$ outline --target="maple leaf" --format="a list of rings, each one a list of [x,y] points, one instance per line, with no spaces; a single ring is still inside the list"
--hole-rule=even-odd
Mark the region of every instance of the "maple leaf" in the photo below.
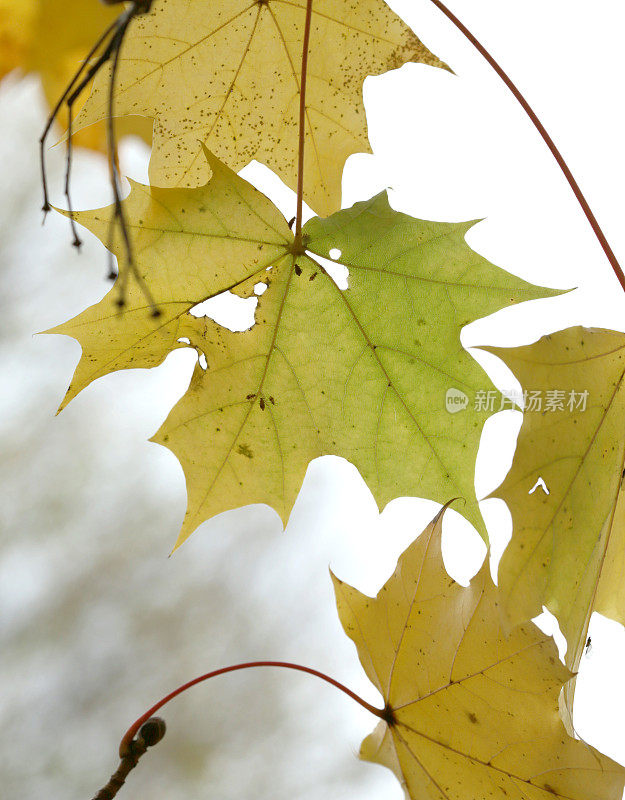
[[[50,107],[54,106],[95,41],[105,29],[119,15],[119,8],[82,0],[0,0],[0,79],[13,69],[20,68],[27,73],[34,72],[40,75],[45,96]],[[93,125],[75,134],[74,141],[79,145],[106,152],[106,134],[104,125]],[[151,126],[148,120],[135,117],[121,122],[117,129],[119,135],[134,133],[149,142],[151,138]],[[66,108],[62,107],[59,114],[61,123],[67,125]]]
[[[124,314],[119,313],[115,288],[101,302],[49,332],[74,335],[84,350],[64,404],[94,379],[118,369],[158,365],[175,347],[192,346],[205,356],[208,370],[197,364],[189,388],[154,438],[177,454],[187,479],[188,509],[178,545],[204,520],[224,510],[250,503],[269,503],[286,522],[310,460],[333,453],[349,459],[360,471],[381,506],[397,496],[418,494],[442,502],[453,495],[466,498],[465,516],[486,536],[474,491],[474,466],[484,415],[468,407],[461,413],[449,414],[444,403],[449,386],[471,394],[492,384],[459,342],[460,329],[473,320],[517,301],[556,294],[530,285],[491,264],[470,249],[463,238],[474,223],[440,223],[420,221],[390,209],[385,193],[326,218],[312,218],[303,229],[306,253],[298,252],[288,224],[272,202],[207,152],[213,176],[207,186],[196,189],[162,189],[134,184],[126,206],[137,264],[162,314],[157,320],[150,318],[143,293],[129,281]],[[257,283],[267,284],[256,309],[256,324],[246,332],[234,333],[212,321],[188,313],[195,305],[227,290],[249,297]],[[349,268],[349,289],[343,292],[313,255],[328,257],[335,247],[343,253],[337,261]],[[112,208],[75,214],[77,220],[107,242]],[[123,243],[118,235],[113,251],[123,257]]]
[[[155,0],[151,14],[134,21],[121,50],[115,104],[117,115],[140,114],[154,118],[154,147],[150,165],[150,184],[193,187],[206,183],[209,175],[199,140],[236,171],[255,158],[271,167],[291,189],[296,189],[298,152],[300,76],[306,0],[172,0]],[[319,213],[326,215],[340,208],[342,168],[347,157],[356,151],[370,152],[360,86],[366,75],[376,75],[411,61],[446,68],[382,0],[314,0],[310,34],[305,129],[307,144],[304,177],[304,199]],[[110,75],[104,69],[75,127],[106,118]]]
[[[624,502],[622,485],[625,463],[625,385],[625,334],[611,331],[576,327],[545,337],[530,346],[509,349],[488,348],[508,365],[525,388],[533,390],[544,406],[525,413],[512,466],[503,484],[491,495],[503,499],[512,511],[513,535],[499,566],[499,585],[510,620],[516,622],[537,615],[544,605],[556,616],[568,643],[567,664],[576,670],[586,639],[590,616],[594,610],[625,625],[625,551]],[[536,483],[542,478],[546,490]]]
[[[374,599],[333,577],[340,620],[348,636],[354,641],[363,668],[384,699],[387,718],[361,745],[360,757],[392,768],[411,800],[473,800],[493,798],[592,800],[620,800],[625,780],[625,769],[584,743],[568,736],[558,714],[558,697],[561,686],[572,674],[559,662],[555,643],[531,623],[517,627],[508,636],[501,627],[497,591],[490,577],[488,558],[468,588],[457,584],[444,570],[441,552],[442,511],[398,560],[397,568]]]

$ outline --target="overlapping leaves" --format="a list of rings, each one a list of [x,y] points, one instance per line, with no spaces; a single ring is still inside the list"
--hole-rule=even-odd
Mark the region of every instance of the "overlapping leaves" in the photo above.
[[[139,114],[154,118],[154,149],[150,166],[150,182],[158,186],[199,186],[210,176],[200,145],[201,141],[232,169],[239,170],[254,158],[270,166],[292,190],[296,188],[299,132],[299,115],[305,0],[159,0],[155,0],[151,13],[134,21],[122,52],[115,102],[118,115]],[[305,126],[307,153],[304,175],[304,198],[323,216],[340,208],[342,168],[350,153],[369,150],[361,86],[366,75],[376,75],[411,61],[445,67],[382,0],[314,0],[309,44]],[[98,82],[76,127],[106,118],[109,80],[104,74]]]
[[[162,314],[158,320],[151,319],[141,292],[130,281],[126,307],[120,316],[115,287],[102,301],[53,331],[75,336],[84,352],[66,401],[97,377],[118,369],[158,365],[173,349],[190,344],[206,357],[206,371],[198,362],[189,389],[154,438],[177,454],[187,478],[188,508],[180,542],[204,520],[224,510],[253,502],[269,503],[286,521],[310,460],[325,453],[344,456],[357,466],[381,506],[396,496],[415,494],[442,501],[456,495],[466,498],[466,517],[484,532],[474,492],[474,465],[484,416],[471,408],[451,416],[445,409],[445,393],[452,386],[473,395],[489,381],[460,344],[459,333],[464,324],[512,303],[553,293],[531,286],[494,266],[467,247],[464,236],[473,223],[450,224],[419,221],[391,209],[384,194],[325,219],[313,218],[303,229],[306,252],[298,250],[286,221],[269,200],[209,154],[213,178],[200,189],[156,189],[135,185],[126,205],[138,264]],[[189,315],[191,307],[228,289],[247,296],[258,282],[267,285],[256,310],[256,324],[244,333],[233,333],[210,320]],[[343,253],[338,260],[349,269],[349,289],[343,292],[313,255],[325,257],[336,247]],[[76,218],[106,242],[111,210],[79,213]],[[121,257],[123,281],[123,247],[114,245]]]
[[[392,768],[412,800],[472,800],[490,798],[593,800],[620,800],[625,780],[625,769],[582,742],[568,736],[558,714],[558,696],[562,685],[572,674],[560,664],[554,642],[531,623],[516,627],[508,636],[501,627],[497,590],[490,578],[488,560],[466,589],[450,579],[443,567],[441,551],[441,513],[399,559],[395,572],[374,599],[334,578],[339,615],[347,635],[355,642],[365,672],[384,698],[388,718],[362,743],[361,758]]]

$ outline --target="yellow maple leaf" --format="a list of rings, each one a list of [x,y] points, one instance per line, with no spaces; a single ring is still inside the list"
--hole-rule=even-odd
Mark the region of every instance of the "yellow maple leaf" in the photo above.
[[[209,176],[200,141],[236,172],[255,158],[271,167],[292,190],[296,187],[298,154],[300,77],[306,0],[155,0],[151,13],[135,21],[122,46],[116,92],[116,111],[119,115],[138,114],[155,118],[154,146],[150,167],[150,181],[153,185],[194,187],[205,184]],[[445,67],[382,0],[315,0],[312,13],[306,96],[307,157],[305,161],[304,198],[319,214],[326,215],[340,208],[342,168],[350,153],[369,150],[361,86],[366,75],[376,75],[411,61]],[[102,72],[76,127],[106,118],[110,73]]]
[[[488,559],[469,587],[463,587],[450,578],[443,567],[441,550],[442,511],[399,559],[396,570],[374,599],[333,577],[340,620],[348,636],[355,642],[363,669],[384,698],[386,718],[362,744],[360,757],[393,769],[411,800],[484,800],[488,798],[524,800],[620,800],[625,782],[625,769],[583,742],[569,737],[558,714],[558,694],[572,674],[559,662],[555,643],[531,623],[518,626],[507,637],[500,623],[497,589],[490,578]]]
[[[492,494],[508,503],[513,521],[513,535],[499,566],[499,584],[509,619],[514,623],[538,614],[544,604],[557,618],[568,644],[567,665],[576,671],[586,640],[591,614],[596,611],[625,625],[625,498],[622,487],[625,464],[625,333],[576,327],[544,337],[532,345],[516,348],[487,348],[506,363],[528,392],[529,406],[524,417],[512,466],[502,485]],[[542,401],[541,407],[531,407],[531,392]],[[573,694],[568,693],[569,708]]]

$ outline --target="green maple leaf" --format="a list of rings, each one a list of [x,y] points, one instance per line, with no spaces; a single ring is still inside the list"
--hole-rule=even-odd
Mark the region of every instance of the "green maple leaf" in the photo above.
[[[209,176],[200,141],[236,171],[254,159],[269,165],[293,191],[297,184],[301,71],[306,0],[155,0],[150,14],[134,20],[122,49],[115,94],[115,115],[144,115],[155,119],[150,181],[153,185],[194,187],[204,184]],[[367,75],[377,75],[412,61],[447,69],[382,0],[314,0],[308,52],[305,127],[307,150],[304,172],[305,199],[317,213],[328,214],[340,208],[342,169],[349,154],[369,151],[361,84]],[[103,71],[74,129],[107,118],[110,72]]]
[[[457,584],[445,571],[441,551],[442,511],[399,559],[396,570],[374,599],[333,577],[340,620],[348,636],[355,642],[364,671],[383,696],[387,718],[362,743],[360,758],[387,766],[396,774],[410,800],[481,800],[485,798],[528,800],[617,800],[622,797],[625,769],[585,743],[568,736],[559,715],[558,697],[562,684],[572,676],[559,661],[554,641],[530,622],[506,632],[501,623],[498,591],[490,578],[488,558],[468,587]]]
[[[187,476],[188,510],[178,544],[204,520],[224,510],[250,503],[268,503],[286,520],[311,459],[329,453],[345,457],[358,468],[381,506],[399,495],[418,495],[442,502],[457,495],[466,498],[465,515],[486,536],[474,492],[474,466],[484,415],[471,407],[452,415],[445,409],[446,394],[450,387],[469,395],[492,387],[481,369],[460,344],[460,329],[472,320],[518,301],[556,293],[534,287],[490,264],[467,246],[464,236],[474,223],[437,223],[417,220],[392,210],[384,193],[325,219],[312,218],[302,230],[307,253],[297,248],[287,223],[273,203],[208,153],[213,178],[199,189],[159,189],[134,185],[126,206],[138,266],[162,313],[158,321],[151,318],[135,282],[129,282],[126,310],[120,315],[114,289],[96,305],[52,331],[76,337],[84,351],[65,402],[96,378],[115,370],[158,365],[173,348],[190,345],[206,356],[207,370],[198,361],[188,390],[153,439],[175,452]],[[249,297],[258,282],[268,285],[259,300],[254,327],[236,334],[208,319],[188,314],[194,305],[227,290]],[[334,247],[343,253],[337,261],[349,268],[349,289],[342,291],[314,256],[327,257]],[[77,214],[76,219],[106,242],[111,208]],[[119,238],[113,250],[124,256]]]

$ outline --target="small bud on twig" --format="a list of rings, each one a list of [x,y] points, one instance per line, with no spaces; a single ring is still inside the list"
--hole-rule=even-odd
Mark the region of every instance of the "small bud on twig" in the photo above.
[[[141,727],[136,738],[132,740],[122,756],[119,767],[111,777],[108,783],[94,796],[93,800],[112,800],[124,783],[129,773],[137,764],[141,756],[146,752],[148,748],[158,743],[165,736],[166,728],[164,720],[159,717],[151,717]]]

